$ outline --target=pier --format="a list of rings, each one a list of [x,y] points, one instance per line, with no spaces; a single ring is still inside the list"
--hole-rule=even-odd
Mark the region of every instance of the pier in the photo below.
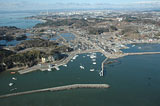
[[[160,54],[160,52],[139,52],[137,53],[124,53],[127,55],[143,55],[156,54]]]
[[[109,59],[107,58],[102,62],[101,67],[101,69],[100,76],[104,76],[104,63]]]
[[[67,90],[75,89],[82,88],[99,88],[103,89],[111,87],[107,84],[72,84],[74,85],[69,85],[57,87],[48,88],[44,89],[34,90],[22,92],[15,93],[3,95],[0,96],[0,99],[9,97],[14,96],[23,95],[35,93],[41,92],[45,92],[49,91],[53,92]]]

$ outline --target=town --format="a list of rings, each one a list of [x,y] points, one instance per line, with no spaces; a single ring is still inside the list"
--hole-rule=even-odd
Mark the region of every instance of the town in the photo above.
[[[131,12],[126,11],[100,10],[88,10],[84,11],[59,12],[43,12],[36,16],[26,17],[26,19],[33,19],[42,21],[33,27],[24,31],[22,29],[21,33],[25,36],[24,33],[29,33],[28,39],[30,39],[34,42],[39,42],[39,43],[31,45],[25,48],[24,45],[28,45],[32,42],[26,43],[30,41],[30,40],[23,41],[22,44],[19,44],[15,47],[2,47],[6,50],[18,51],[18,53],[22,53],[35,50],[40,51],[39,53],[35,52],[37,55],[45,53],[39,57],[38,61],[34,62],[34,64],[25,66],[25,68],[20,68],[19,73],[22,74],[30,72],[38,69],[45,70],[51,70],[51,68],[56,68],[58,71],[58,67],[62,65],[66,65],[72,58],[78,54],[87,53],[99,52],[103,54],[107,58],[117,58],[122,57],[128,55],[132,55],[130,54],[122,53],[121,49],[128,48],[126,45],[128,44],[145,43],[160,43],[160,31],[159,27],[160,25],[159,20],[160,12],[154,11],[129,11]],[[70,35],[65,37],[64,33],[68,33]],[[60,45],[59,49],[54,49],[58,47]],[[102,65],[102,72],[103,70],[103,63]],[[7,36],[3,36],[2,39]],[[151,52],[147,54],[152,54]],[[59,58],[59,54],[61,55]],[[49,43],[46,42],[51,42]]]

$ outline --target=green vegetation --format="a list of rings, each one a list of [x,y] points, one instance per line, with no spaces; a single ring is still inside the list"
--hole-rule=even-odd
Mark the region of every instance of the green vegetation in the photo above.
[[[109,32],[109,29],[107,28],[89,28],[89,34],[94,34],[95,35],[102,34],[104,32]]]
[[[12,26],[3,26],[1,27],[0,28],[0,40],[5,40],[9,41],[17,39],[20,40],[24,40],[28,37],[24,34],[21,34],[25,32],[23,29],[20,29],[16,27]],[[18,35],[20,36],[17,36]]]
[[[68,52],[69,52],[73,50],[73,49],[63,45],[59,45],[59,44],[55,42],[42,39],[34,39],[32,40],[28,40],[23,42],[19,44],[15,47],[13,47],[13,49],[14,51],[18,51],[17,53],[12,51],[3,49],[0,49],[0,72],[11,68],[18,67],[30,67],[36,65],[40,62],[41,62],[42,57],[43,57],[47,58],[51,56],[52,57],[56,60],[59,60],[66,57],[67,55],[63,53]],[[26,48],[30,48],[31,49],[29,49]],[[26,50],[24,49],[28,49],[27,50]],[[24,51],[21,51],[22,50]],[[47,50],[49,51],[46,51]]]
[[[44,23],[37,23],[39,24],[35,25],[35,28],[43,27],[48,26],[72,26],[72,25],[76,27],[88,26],[88,22],[86,20],[82,19],[66,19],[62,20],[58,20],[56,21],[48,20]]]
[[[98,28],[92,27],[88,28],[89,32],[89,34],[93,34],[96,35],[101,34],[105,32],[111,32],[119,30],[116,28],[118,27],[112,26],[107,26],[109,27],[104,27]]]
[[[20,67],[25,66],[30,67],[37,64],[40,60],[41,61],[40,59],[45,56],[47,55],[43,52],[37,50],[33,50],[31,51],[27,51],[22,53],[18,53],[14,55],[12,55],[8,57],[5,59],[4,60],[5,66],[6,64],[7,69],[15,67],[19,66],[17,67]]]
[[[15,52],[9,50],[1,49],[0,50],[0,62],[2,62],[4,58],[9,56],[15,54]]]
[[[24,50],[25,49],[35,47],[51,47],[56,48],[58,45],[58,43],[49,41],[48,40],[40,39],[39,38],[37,39],[27,40],[15,46],[14,49],[16,51]]]

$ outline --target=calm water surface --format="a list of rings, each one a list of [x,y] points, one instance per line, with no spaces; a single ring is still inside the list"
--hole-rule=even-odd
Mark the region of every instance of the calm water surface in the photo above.
[[[25,17],[34,16],[38,14],[39,13],[26,12],[22,13],[24,12],[0,12],[0,26],[16,26],[16,27],[24,29],[33,27],[35,25],[41,21],[29,19],[24,19]]]
[[[43,106],[54,106],[52,105],[59,106],[86,106],[90,105],[97,106],[107,106],[105,105],[114,106],[159,106],[160,104],[159,97],[160,99],[160,91],[159,93],[160,85],[160,64],[159,66],[160,60],[159,61],[160,55],[151,55],[133,56],[129,56],[117,59],[118,63],[111,64],[105,66],[105,76],[100,78],[99,73],[100,67],[101,62],[106,58],[99,53],[97,53],[97,60],[96,58],[97,65],[93,65],[91,60],[86,54],[80,55],[77,59],[72,62],[68,62],[68,67],[60,67],[60,71],[44,72],[36,71],[38,72],[34,72],[27,74],[21,75],[15,74],[17,75],[9,75],[7,72],[0,74],[0,81],[1,85],[0,94],[4,94],[9,93],[29,90],[49,87],[80,83],[104,83],[108,84],[112,87],[108,89],[84,89],[72,90],[57,92],[46,92],[27,95],[11,97],[0,100],[0,105],[10,106],[10,105],[14,106],[21,105],[29,106],[27,105],[36,106],[34,105]],[[14,82],[16,84],[12,87],[9,87],[8,84],[10,82]],[[83,65],[85,68],[85,70],[81,70],[78,66]],[[96,69],[93,73],[88,70],[92,68]],[[18,79],[16,81],[12,80],[11,77],[15,77]],[[9,90],[16,87],[18,89],[14,91]]]

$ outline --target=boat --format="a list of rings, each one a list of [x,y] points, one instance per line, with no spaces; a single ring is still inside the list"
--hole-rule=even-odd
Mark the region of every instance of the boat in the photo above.
[[[11,74],[15,74],[17,72],[10,72]]]
[[[82,69],[84,69],[84,67],[82,66],[79,67]]]
[[[140,47],[138,47],[138,49],[143,49]]]
[[[12,91],[17,90],[17,88],[14,88],[9,91]]]
[[[65,65],[62,66],[67,67],[66,63]]]
[[[79,55],[76,55],[71,59],[75,60],[78,56]]]
[[[90,69],[91,72],[96,71],[94,69]]]
[[[135,47],[135,45],[132,45],[132,47]]]
[[[48,71],[52,71],[51,68],[48,68]]]
[[[96,63],[97,62],[93,62],[94,66]]]
[[[12,77],[13,80],[18,80],[14,77]]]
[[[14,83],[9,83],[9,86],[13,86]]]
[[[92,59],[96,58],[96,53],[92,53],[90,56],[91,60]]]
[[[103,72],[101,71],[99,72],[100,76],[103,76]]]
[[[56,71],[57,70],[60,70],[58,66],[55,66]]]

